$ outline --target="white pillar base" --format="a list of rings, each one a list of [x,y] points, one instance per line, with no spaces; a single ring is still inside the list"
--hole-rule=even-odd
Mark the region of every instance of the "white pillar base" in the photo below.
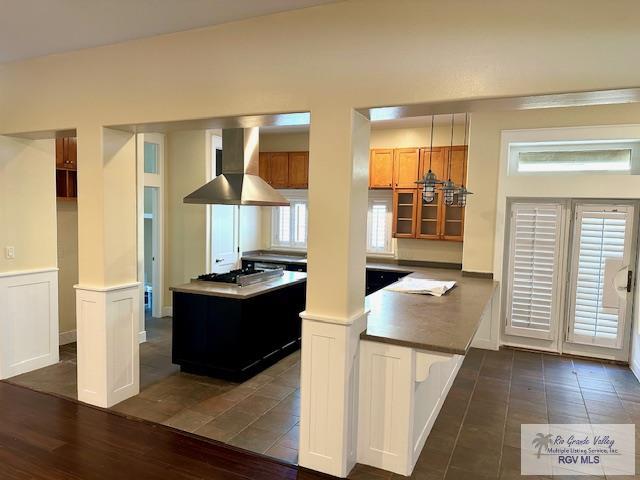
[[[346,477],[356,463],[357,447],[357,424],[359,353],[360,335],[366,328],[367,312],[363,312],[355,317],[347,320],[330,318],[302,313],[301,404],[299,464],[304,467],[339,477]]]
[[[58,306],[58,268],[0,273],[0,379],[5,379],[54,364],[59,361]]]
[[[108,288],[96,288],[76,286],[78,361],[78,400],[101,407],[108,408],[139,393],[139,302],[141,291],[141,283],[134,283]]]
[[[406,476],[410,476],[462,362],[464,356],[417,350],[412,348],[362,340],[360,360],[360,395],[357,462]]]

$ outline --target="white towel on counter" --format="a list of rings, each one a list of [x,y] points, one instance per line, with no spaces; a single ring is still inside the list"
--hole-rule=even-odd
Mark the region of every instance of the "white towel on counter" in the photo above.
[[[428,279],[408,277],[404,277],[399,281],[386,287],[387,290],[398,292],[420,294],[426,294],[440,297],[453,287],[457,283],[454,281],[441,281]]]

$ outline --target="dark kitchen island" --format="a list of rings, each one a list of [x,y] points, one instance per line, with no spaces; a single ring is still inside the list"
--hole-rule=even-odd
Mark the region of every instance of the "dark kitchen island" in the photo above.
[[[282,276],[259,283],[245,286],[195,280],[189,283],[171,288],[173,292],[173,363],[177,364],[186,372],[217,377],[235,381],[243,381],[253,376],[292,352],[300,348],[301,324],[299,313],[305,309],[306,287],[306,273],[296,272],[285,272]]]

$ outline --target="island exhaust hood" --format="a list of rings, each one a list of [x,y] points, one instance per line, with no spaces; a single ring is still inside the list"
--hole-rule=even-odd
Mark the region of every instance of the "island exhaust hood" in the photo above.
[[[222,134],[223,149],[222,154],[221,173],[211,181],[190,194],[184,198],[184,203],[203,204],[249,205],[258,206],[286,206],[290,204],[288,200],[258,176],[259,160],[259,128],[244,128],[223,129]]]

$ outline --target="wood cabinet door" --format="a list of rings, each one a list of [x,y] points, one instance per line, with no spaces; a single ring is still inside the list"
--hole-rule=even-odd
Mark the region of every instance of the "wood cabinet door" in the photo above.
[[[403,238],[414,238],[416,235],[416,221],[417,197],[418,189],[414,188],[412,189],[396,189],[393,193],[393,233],[394,237]]]
[[[308,188],[308,176],[309,154],[308,152],[289,152],[289,167],[288,165],[289,185],[290,188]]]
[[[286,152],[273,152],[269,154],[269,160],[268,164],[270,184],[275,188],[287,188],[289,183],[289,154]]]
[[[56,138],[56,168],[65,168],[65,151],[64,144],[65,138]]]
[[[445,154],[445,147],[433,147],[433,149],[425,148],[420,149],[420,178],[424,178],[424,176],[428,171],[431,165],[432,172],[436,174],[439,181],[445,180],[446,171]]]
[[[416,188],[417,186],[415,182],[418,180],[419,174],[419,148],[402,148],[395,150],[394,159],[394,188]]]
[[[259,157],[259,176],[266,182],[270,184],[269,169],[269,153],[265,152],[260,152]]]
[[[392,188],[393,184],[394,149],[372,149],[370,155],[369,188]]]
[[[78,169],[77,168],[77,141],[76,137],[68,137],[66,146],[67,168],[74,170]]]
[[[464,221],[465,209],[457,206],[447,206],[442,202],[441,238],[445,240],[458,241],[462,241],[464,236]],[[467,147],[463,146],[455,146],[453,147],[447,147],[445,153],[447,164],[447,178],[449,178],[457,185],[466,184],[466,153]],[[451,158],[449,163],[449,152],[451,152]],[[453,198],[457,204],[457,196]]]

